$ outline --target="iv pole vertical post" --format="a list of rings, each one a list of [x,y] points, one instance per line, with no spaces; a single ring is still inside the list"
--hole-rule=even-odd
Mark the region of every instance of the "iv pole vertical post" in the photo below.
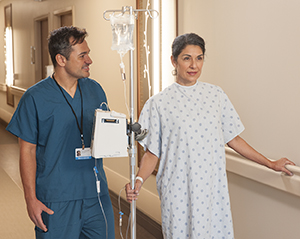
[[[134,62],[134,57],[133,50],[130,50],[130,125],[133,125],[134,121],[134,68],[133,70]],[[136,153],[135,140],[135,136],[130,126],[130,131],[131,135],[130,140],[131,147],[130,164],[130,170],[131,188],[134,189],[135,185],[135,177],[136,171],[135,173],[136,159]],[[136,201],[132,201],[131,204],[131,239],[136,239]],[[130,7],[130,15],[132,15],[133,11],[132,7]]]
[[[131,150],[132,150],[130,163],[131,171],[130,169],[131,177],[131,188],[134,189],[135,185],[135,177],[136,153],[135,140],[134,136],[134,132],[132,130],[131,135]],[[130,120],[132,125],[134,121],[134,109],[133,105],[134,101],[134,94],[133,87],[134,89],[133,80],[133,50],[130,50],[130,54],[131,70],[130,74],[131,76],[131,102],[131,115]],[[132,201],[131,206],[131,239],[135,239],[136,237],[136,201]]]
[[[130,185],[133,190],[135,186],[136,164],[136,153],[135,138],[135,134],[131,127],[134,123],[134,119],[135,115],[134,108],[135,107],[134,102],[134,50],[130,50],[130,105],[130,125],[128,134],[129,138],[128,147],[128,152],[130,160]],[[132,201],[131,204],[130,208],[131,218],[130,222],[131,224],[131,239],[136,239],[136,201]],[[132,6],[128,7],[124,6],[122,8],[122,14],[123,14],[128,11],[129,8],[130,15],[134,15],[133,7]],[[105,14],[108,12],[121,12],[118,10],[108,10],[104,12],[103,16],[105,20],[111,20],[107,18],[106,19]],[[147,8],[146,10],[139,10],[142,11],[147,11],[150,15],[152,19],[150,12]]]

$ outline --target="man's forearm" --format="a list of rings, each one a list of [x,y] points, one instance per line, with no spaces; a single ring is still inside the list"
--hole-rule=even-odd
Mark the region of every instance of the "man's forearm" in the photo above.
[[[35,199],[36,197],[36,185],[35,187],[36,181],[36,145],[32,144],[21,139],[19,139],[20,149],[20,171],[24,192],[25,200]]]

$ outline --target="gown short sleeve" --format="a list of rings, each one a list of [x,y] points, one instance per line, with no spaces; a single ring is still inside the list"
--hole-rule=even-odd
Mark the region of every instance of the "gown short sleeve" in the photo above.
[[[224,91],[220,88],[219,89],[220,93],[221,111],[222,128],[224,140],[224,143],[227,143],[240,134],[244,129],[244,125],[243,125],[239,116],[233,105]]]
[[[151,97],[145,104],[139,118],[139,124],[141,125],[142,129],[147,129],[148,133],[147,137],[143,140],[139,142],[144,148],[144,150],[148,149],[148,150],[159,158],[160,158],[161,152],[161,129],[160,131],[161,126],[159,113],[156,106],[156,102],[154,101],[154,97]]]

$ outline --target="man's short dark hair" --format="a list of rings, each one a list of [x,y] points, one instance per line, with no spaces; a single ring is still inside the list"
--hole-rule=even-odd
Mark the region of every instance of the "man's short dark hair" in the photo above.
[[[48,38],[48,48],[51,59],[54,66],[54,68],[57,64],[56,57],[57,54],[60,54],[64,56],[68,60],[72,51],[72,46],[73,46],[79,43],[80,44],[82,43],[87,35],[87,34],[86,30],[71,26],[65,26],[60,28],[59,28],[50,32],[50,34]]]

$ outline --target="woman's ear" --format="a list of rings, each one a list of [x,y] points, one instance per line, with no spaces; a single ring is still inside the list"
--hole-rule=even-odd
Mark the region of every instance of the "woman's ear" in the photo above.
[[[66,59],[63,55],[59,54],[58,53],[55,57],[58,65],[61,66],[65,66],[67,60]]]
[[[171,56],[171,62],[172,64],[176,69],[177,63],[173,56]]]

